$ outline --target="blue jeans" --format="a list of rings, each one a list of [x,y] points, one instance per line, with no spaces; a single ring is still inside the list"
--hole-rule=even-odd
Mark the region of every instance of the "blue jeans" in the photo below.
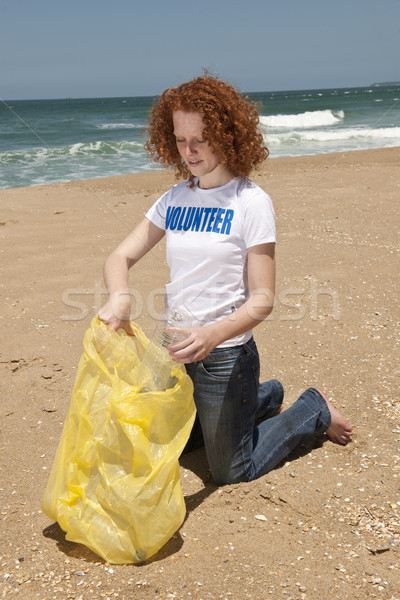
[[[282,384],[275,380],[259,384],[260,363],[256,343],[251,339],[246,345],[216,349],[201,361],[185,365],[186,369],[194,384],[194,399],[211,473],[216,484],[221,485],[256,479],[270,471],[304,439],[327,430],[331,421],[329,409],[321,394],[314,388],[307,389],[290,408],[278,414],[283,398]],[[193,440],[195,446],[200,444],[199,439]],[[198,436],[200,432],[193,430],[193,436]]]

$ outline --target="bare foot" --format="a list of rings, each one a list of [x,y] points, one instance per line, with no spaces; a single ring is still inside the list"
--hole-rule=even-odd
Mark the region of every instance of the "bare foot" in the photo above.
[[[353,431],[351,426],[341,413],[338,411],[326,397],[321,390],[317,389],[323,397],[326,402],[328,407],[331,414],[331,422],[330,426],[326,432],[327,435],[332,442],[342,445],[346,445],[351,439]]]

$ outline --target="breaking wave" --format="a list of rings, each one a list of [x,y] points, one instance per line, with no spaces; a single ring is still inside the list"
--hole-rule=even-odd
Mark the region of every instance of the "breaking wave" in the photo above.
[[[329,126],[337,124],[343,121],[344,117],[344,111],[321,110],[317,111],[309,111],[298,114],[289,114],[287,115],[281,114],[269,116],[260,116],[260,123],[269,128],[289,128],[293,129],[300,128],[307,128]]]

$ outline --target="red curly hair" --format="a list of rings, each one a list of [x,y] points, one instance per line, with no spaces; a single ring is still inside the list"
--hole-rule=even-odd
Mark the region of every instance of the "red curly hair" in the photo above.
[[[259,118],[255,103],[246,96],[241,95],[234,87],[216,78],[206,75],[166,90],[156,99],[150,114],[150,123],[147,131],[149,138],[145,145],[152,158],[166,167],[175,167],[177,176],[189,178],[193,186],[193,177],[179,154],[174,134],[173,111],[181,110],[201,113],[205,127],[203,131],[203,137],[209,144],[221,164],[225,165],[234,177],[248,176],[252,168],[267,158],[269,152],[258,129]]]

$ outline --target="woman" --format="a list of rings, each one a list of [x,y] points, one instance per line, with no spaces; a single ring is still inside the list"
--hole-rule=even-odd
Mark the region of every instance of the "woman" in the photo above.
[[[273,306],[275,278],[275,224],[272,203],[268,195],[248,178],[249,172],[269,155],[257,126],[259,119],[254,105],[231,86],[213,77],[204,76],[165,91],[152,109],[147,149],[153,157],[165,166],[173,167],[188,180],[173,187],[156,202],[136,228],[109,257],[105,264],[105,282],[111,297],[99,313],[100,318],[113,329],[123,328],[132,335],[129,324],[130,302],[128,286],[128,270],[166,235],[167,260],[170,267],[170,281],[166,287],[167,305],[173,307],[184,306],[191,315],[193,325],[185,331],[187,338],[168,347],[172,359],[185,364],[194,385],[194,397],[208,460],[214,480],[219,485],[255,479],[268,472],[307,436],[326,431],[331,441],[345,445],[351,438],[352,428],[317,389],[310,388],[287,410],[280,412],[283,395],[282,385],[275,380],[259,384],[259,357],[251,331],[271,313]]]

